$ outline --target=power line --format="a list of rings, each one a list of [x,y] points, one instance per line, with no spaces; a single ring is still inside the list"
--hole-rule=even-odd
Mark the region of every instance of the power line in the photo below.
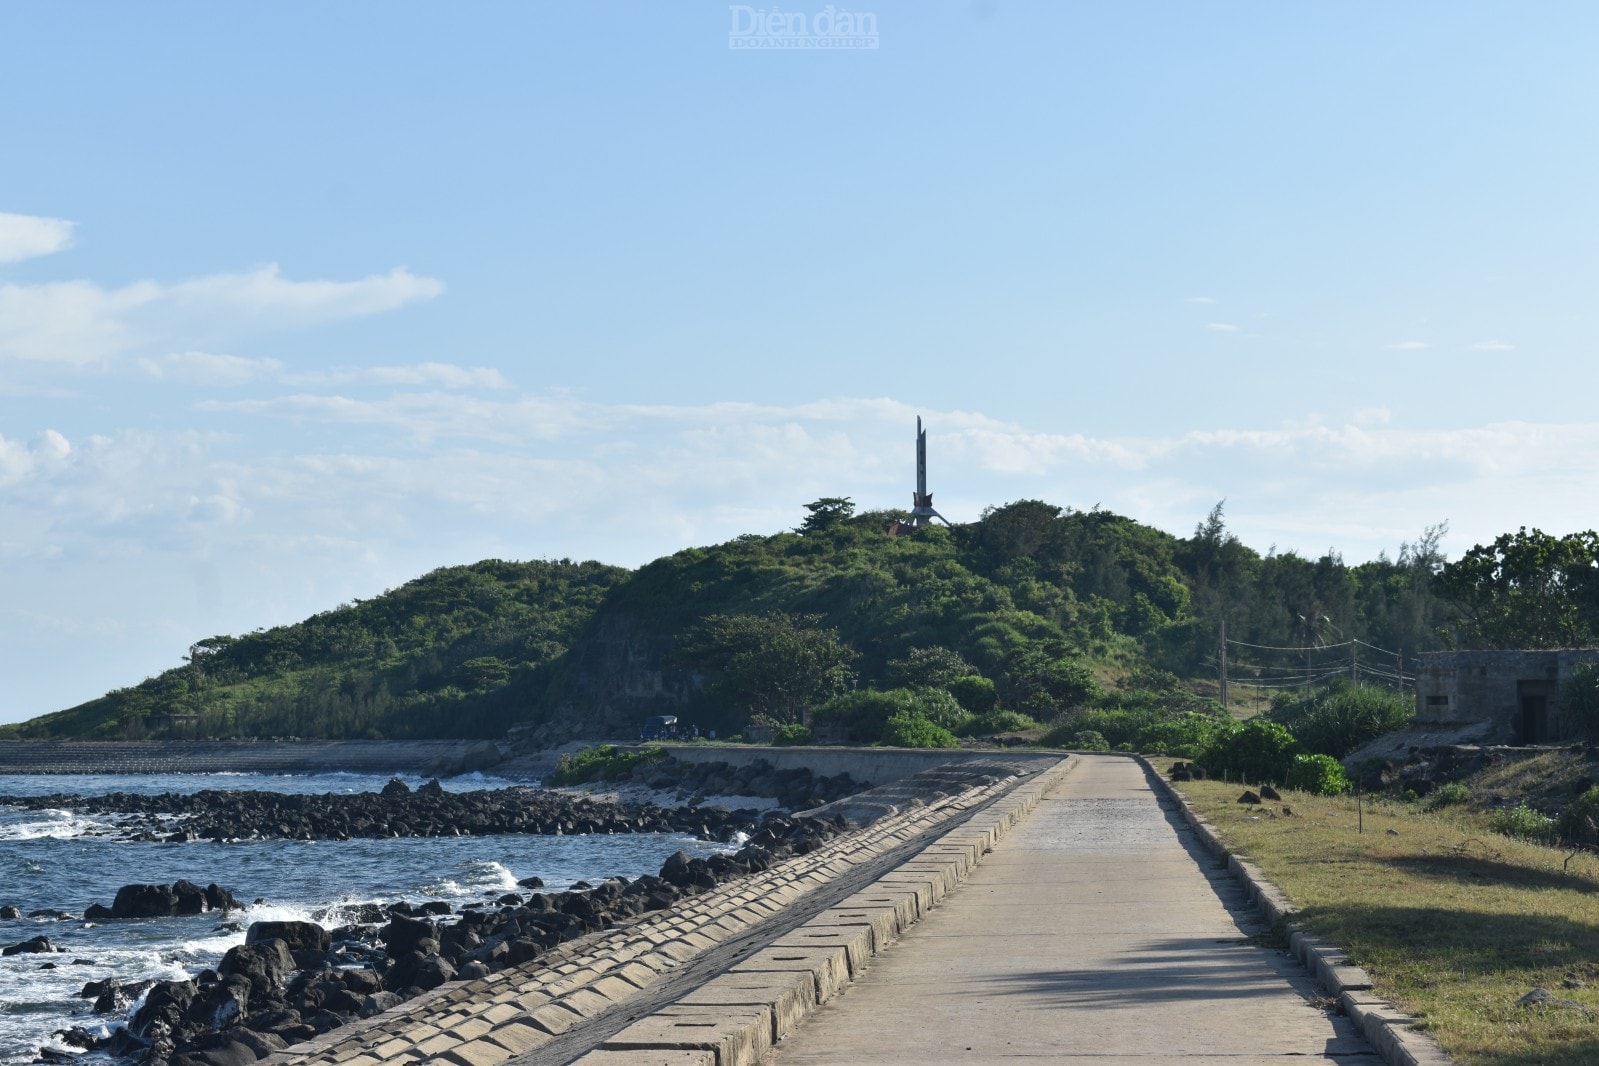
[[[1253,648],[1260,650],[1302,653],[1329,650],[1348,646],[1359,641],[1345,641],[1340,643],[1293,647],[1259,645],[1228,639],[1227,643],[1237,646]]]

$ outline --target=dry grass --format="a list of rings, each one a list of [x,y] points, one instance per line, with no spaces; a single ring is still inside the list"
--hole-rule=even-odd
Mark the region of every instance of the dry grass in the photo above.
[[[1483,769],[1469,779],[1476,803],[1482,806],[1493,806],[1495,800],[1524,801],[1535,807],[1560,806],[1582,792],[1591,781],[1589,777],[1590,765],[1584,754],[1567,749],[1555,749],[1524,758],[1514,758]]]
[[[1420,1018],[1450,1054],[1467,1064],[1578,1064],[1599,1062],[1599,860],[1585,853],[1570,860],[1563,851],[1501,837],[1487,830],[1483,815],[1454,808],[1427,814],[1417,805],[1368,802],[1360,833],[1355,799],[1284,794],[1296,816],[1282,817],[1279,808],[1246,808],[1235,803],[1240,788],[1215,782],[1189,782],[1179,786],[1234,850],[1249,855],[1302,909],[1302,924],[1343,948],[1370,973],[1378,993]],[[1579,1006],[1523,1008],[1516,1001],[1538,985]]]

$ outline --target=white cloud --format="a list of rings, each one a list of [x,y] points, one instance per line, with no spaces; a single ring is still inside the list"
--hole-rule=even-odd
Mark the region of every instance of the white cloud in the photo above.
[[[1207,296],[1193,296],[1185,298],[1183,302],[1197,304],[1213,304],[1219,301]]]
[[[1484,341],[1476,343],[1471,346],[1472,350],[1479,351],[1499,352],[1515,350],[1515,345],[1497,341]]]
[[[1374,407],[1358,409],[1352,418],[1355,424],[1361,426],[1377,426],[1388,425],[1392,420],[1392,413],[1388,408]]]
[[[1402,351],[1427,349],[1431,347],[1430,342],[1418,340],[1408,340],[1406,341],[1392,343],[1385,346],[1386,350]]]
[[[436,279],[416,276],[403,268],[349,282],[324,281],[293,281],[282,277],[277,264],[270,264],[247,273],[215,275],[177,283],[164,290],[164,298],[179,307],[217,308],[253,316],[272,316],[275,321],[288,320],[301,325],[353,317],[361,317],[396,309],[409,303],[433,299],[444,291],[444,284]]]
[[[8,263],[59,252],[71,246],[75,223],[53,218],[0,212],[0,263]]]
[[[293,421],[388,428],[412,442],[425,443],[448,438],[507,444],[522,440],[553,440],[603,429],[618,422],[620,411],[565,399],[524,396],[498,401],[468,394],[447,392],[400,392],[383,398],[365,399],[348,396],[301,393],[271,398],[227,401],[208,400],[195,405],[199,411],[271,416]]]
[[[109,291],[85,280],[32,285],[0,284],[0,360],[15,359],[80,365],[102,360],[133,345],[136,334],[127,319],[129,313],[160,298],[160,287],[151,282],[142,282]]]
[[[31,443],[25,445],[18,441],[11,441],[0,435],[0,490],[64,465],[73,452],[72,444],[64,435],[53,429],[46,429],[37,435]]]
[[[496,368],[464,367],[446,363],[428,362],[414,365],[361,367],[335,367],[328,370],[290,374],[282,377],[286,383],[300,385],[368,384],[406,386],[436,386],[449,389],[482,389],[505,390],[512,386]]]
[[[278,360],[270,358],[251,358],[197,351],[170,354],[159,359],[143,358],[138,361],[138,368],[148,376],[159,379],[169,379],[192,385],[236,386],[260,379],[274,377],[281,371],[283,364]]]
[[[1207,323],[1206,328],[1213,331],[1222,332],[1233,332],[1237,331],[1241,328],[1235,324],[1216,322]]]
[[[272,265],[244,274],[221,274],[168,285],[146,280],[110,290],[85,280],[31,284],[0,283],[0,362],[9,359],[77,365],[99,362],[170,337],[186,338],[195,333],[228,334],[310,325],[385,312],[410,303],[432,299],[445,289],[442,282],[400,269],[350,282],[288,280]]]

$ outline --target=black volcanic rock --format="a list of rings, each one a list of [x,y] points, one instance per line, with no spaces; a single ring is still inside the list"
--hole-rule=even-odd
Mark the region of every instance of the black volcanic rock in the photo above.
[[[300,921],[261,921],[252,923],[246,933],[245,945],[253,945],[267,940],[278,939],[284,941],[290,951],[316,951],[325,952],[331,947],[331,937],[328,931],[315,923]]]
[[[19,943],[8,946],[0,950],[0,956],[12,956],[20,954],[44,954],[64,952],[66,949],[58,947],[45,936],[41,935]]]

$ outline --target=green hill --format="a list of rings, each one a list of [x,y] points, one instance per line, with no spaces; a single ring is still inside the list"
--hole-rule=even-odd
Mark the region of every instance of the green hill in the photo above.
[[[79,706],[0,729],[0,736],[27,739],[142,737],[148,735],[354,737],[461,737],[498,735],[536,704],[571,640],[627,570],[591,562],[488,562],[439,569],[375,598],[321,613],[299,623],[235,636],[215,636],[194,644],[186,664]]]
[[[0,737],[50,738],[166,735],[348,737],[492,737],[523,724],[542,742],[633,733],[647,714],[670,713],[727,734],[759,712],[781,723],[839,693],[934,685],[1044,721],[1100,695],[1101,689],[1123,675],[1210,678],[1223,619],[1230,638],[1262,646],[1288,646],[1355,637],[1383,647],[1434,648],[1446,608],[1431,594],[1436,541],[1403,549],[1399,559],[1347,567],[1334,552],[1319,559],[1252,551],[1225,531],[1219,507],[1189,538],[1178,538],[1110,512],[1065,510],[1034,500],[991,509],[977,522],[889,537],[893,512],[855,514],[847,499],[818,500],[798,531],[684,550],[631,572],[593,562],[485,562],[435,571],[395,590],[283,627],[199,641],[184,665],[89,703],[0,730]]]

